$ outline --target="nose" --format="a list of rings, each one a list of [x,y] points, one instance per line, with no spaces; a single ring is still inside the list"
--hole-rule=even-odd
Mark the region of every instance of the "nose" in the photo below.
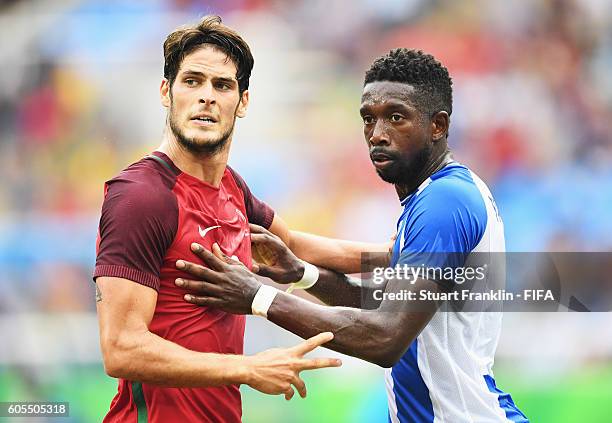
[[[203,83],[199,93],[200,99],[199,97],[199,102],[204,104],[209,105],[215,104],[216,100],[215,95],[215,90],[210,81],[205,82],[207,83]]]
[[[376,122],[369,138],[369,143],[374,146],[383,145],[390,145],[389,137],[387,133],[385,125],[382,119],[376,120]]]

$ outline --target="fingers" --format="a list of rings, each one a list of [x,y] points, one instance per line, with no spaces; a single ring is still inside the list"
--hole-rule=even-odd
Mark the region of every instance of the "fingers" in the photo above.
[[[323,332],[306,340],[299,344],[289,349],[301,356],[328,342],[332,340],[334,336],[332,332]]]
[[[290,400],[294,396],[295,392],[293,386],[295,386],[300,396],[304,399],[307,395],[307,391],[305,382],[297,375],[292,379],[291,383],[284,393],[286,400]]]
[[[251,233],[251,240],[252,244],[264,244],[269,243],[274,241],[274,240],[271,235],[267,234],[255,233]]]
[[[238,264],[239,265],[243,265],[243,264],[236,255],[234,255],[230,257],[224,253],[223,253],[221,249],[217,243],[214,243],[212,249],[214,255],[222,260],[228,264],[234,265]]]
[[[191,243],[191,250],[200,258],[204,261],[204,263],[212,269],[220,271],[225,268],[225,264],[222,259],[215,256],[212,252],[208,251],[199,244],[195,243]]]
[[[261,226],[254,224],[250,223],[249,225],[250,231],[252,234],[255,233],[261,234],[262,233],[270,233],[266,229]]]
[[[323,368],[334,367],[339,367],[342,365],[342,361],[340,359],[326,358],[316,358],[312,359],[304,359],[299,365],[301,370],[311,370]]]
[[[217,243],[213,243],[212,249],[212,253],[218,258],[223,261],[228,262],[230,261],[229,257],[222,252],[218,244]]]
[[[261,227],[261,231],[256,231],[258,232],[251,231],[251,239],[253,243],[257,243],[257,242],[261,243],[277,241],[282,243],[283,244],[285,243],[277,236],[266,230],[262,228]]]
[[[220,308],[223,304],[223,300],[218,298],[203,296],[195,296],[187,293],[184,297],[185,301],[200,306],[205,306],[209,307]]]
[[[228,264],[233,265],[244,265],[238,258],[238,257],[234,255],[235,256],[230,257],[223,253],[218,243],[214,243],[212,247],[212,253],[218,258]]]
[[[178,278],[174,281],[176,285],[188,291],[194,292],[200,294],[205,294],[209,295],[213,294],[221,294],[222,290],[215,284],[200,280],[191,280],[182,278]]]
[[[296,376],[292,382],[292,383],[295,387],[302,398],[305,398],[307,394],[306,386],[304,381],[298,376],[296,374]]]
[[[274,280],[275,280],[276,273],[271,269],[273,268],[263,264],[253,262],[252,271],[257,274],[261,276],[270,278]]]
[[[178,260],[175,265],[177,269],[182,270],[194,276],[199,279],[204,280],[211,280],[218,279],[218,276],[216,272],[210,269],[200,265],[184,260]]]

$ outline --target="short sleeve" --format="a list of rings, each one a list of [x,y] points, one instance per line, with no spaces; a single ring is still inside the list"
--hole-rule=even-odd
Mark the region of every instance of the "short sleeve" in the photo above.
[[[166,251],[173,241],[178,225],[178,203],[172,192],[149,181],[119,180],[111,180],[106,186],[99,227],[96,264],[93,277],[107,276],[125,278],[150,287],[159,291],[161,269]]]
[[[478,245],[484,234],[487,223],[487,215],[486,206],[478,189],[474,184],[449,178],[435,181],[419,194],[411,212],[406,218],[400,231],[402,238],[402,244],[398,264],[452,267],[458,267],[463,265],[468,254]]]
[[[249,222],[263,227],[267,229],[271,226],[275,213],[271,207],[253,195],[243,178],[232,168],[228,167],[237,185],[243,193],[246,211]]]

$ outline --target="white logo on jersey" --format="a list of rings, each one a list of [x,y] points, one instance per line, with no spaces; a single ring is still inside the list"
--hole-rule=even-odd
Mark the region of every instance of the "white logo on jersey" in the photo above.
[[[203,230],[200,226],[198,226],[198,230],[201,237],[204,238],[207,233],[212,230],[218,228],[222,227],[218,225],[215,226],[212,226],[207,228]]]

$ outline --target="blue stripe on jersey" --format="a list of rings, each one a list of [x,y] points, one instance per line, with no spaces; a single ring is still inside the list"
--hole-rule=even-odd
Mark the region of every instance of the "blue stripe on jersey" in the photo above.
[[[509,420],[513,422],[524,423],[529,423],[528,419],[518,408],[515,404],[510,394],[504,392],[498,388],[496,386],[494,378],[489,375],[483,375],[485,381],[490,392],[494,393],[499,395],[498,399],[500,406],[504,411],[506,416]]]
[[[393,389],[396,401],[397,409],[397,416],[400,422],[431,423],[434,421],[434,415],[433,406],[429,395],[429,391],[421,375],[417,362],[418,342],[415,338],[415,340],[397,364],[393,366],[391,373],[393,380]]]

